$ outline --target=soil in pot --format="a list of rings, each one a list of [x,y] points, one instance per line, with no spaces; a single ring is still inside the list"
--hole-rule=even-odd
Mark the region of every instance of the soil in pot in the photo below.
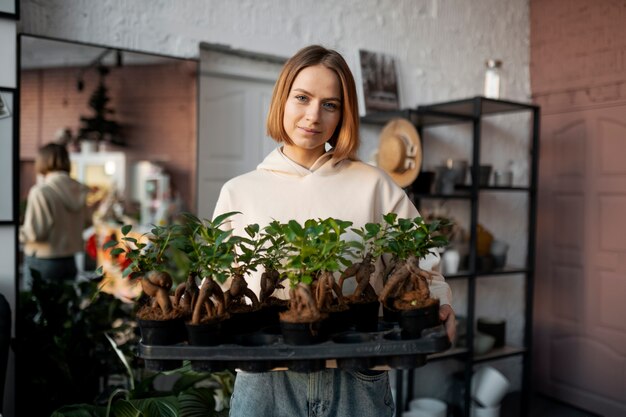
[[[141,336],[141,342],[145,345],[171,345],[181,343],[187,339],[187,335],[183,318],[176,318],[178,319],[160,320],[152,320],[138,319],[138,324],[140,328]]]
[[[439,313],[439,299],[429,299],[429,303],[424,307],[400,311],[399,325],[401,329],[401,333],[402,339],[415,339],[420,338],[423,330],[429,328],[437,326],[440,324]]]
[[[362,302],[354,302],[350,304],[350,308],[354,327],[357,331],[364,332],[374,332],[378,331],[378,323],[380,303],[377,299],[376,301]]]

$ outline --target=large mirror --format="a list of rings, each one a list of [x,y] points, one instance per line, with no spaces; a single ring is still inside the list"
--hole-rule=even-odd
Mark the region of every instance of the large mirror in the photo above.
[[[172,215],[181,211],[194,211],[196,206],[197,136],[197,61],[180,59],[97,46],[22,35],[20,39],[20,131],[19,162],[20,180],[19,193],[22,222],[29,190],[39,180],[35,167],[35,158],[39,148],[51,142],[64,143],[70,152],[71,176],[92,188],[87,201],[97,222],[93,223],[91,214],[85,225],[84,242],[85,251],[76,257],[80,273],[88,274],[106,261],[90,244],[97,234],[114,234],[120,222],[135,222],[137,231],[172,221]]]

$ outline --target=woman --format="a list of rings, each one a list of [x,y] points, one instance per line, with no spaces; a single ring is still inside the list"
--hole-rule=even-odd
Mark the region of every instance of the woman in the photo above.
[[[24,244],[25,264],[25,276],[28,283],[32,269],[36,271],[46,281],[69,280],[76,278],[77,270],[74,254],[83,250],[83,241],[82,234],[85,223],[87,187],[69,177],[70,165],[69,154],[64,146],[52,143],[42,147],[36,156],[35,165],[36,172],[42,176],[42,180],[29,191],[24,223],[20,231],[20,241]]]
[[[332,217],[352,221],[355,228],[370,222],[380,222],[384,213],[395,212],[401,217],[414,217],[419,214],[404,192],[382,171],[357,160],[356,153],[359,143],[358,111],[354,79],[344,59],[337,52],[318,46],[309,46],[296,53],[285,65],[275,86],[267,121],[268,135],[283,145],[267,156],[256,170],[233,179],[223,186],[214,215],[235,211],[241,212],[229,221],[235,234],[243,235],[245,225],[256,223],[263,227],[275,219],[284,222],[294,219],[302,223],[307,219]],[[320,372],[302,373],[289,372],[238,373],[231,405],[231,416],[307,416],[392,416],[394,409],[387,372],[357,372],[328,369]],[[431,293],[441,301],[440,317],[445,320],[449,335],[453,338],[454,314],[450,306],[450,289],[439,274],[431,285]],[[420,264],[425,269],[432,270],[440,258],[432,254]],[[250,277],[249,285],[258,295],[260,287],[260,274]],[[375,281],[374,286],[378,292],[383,284]]]

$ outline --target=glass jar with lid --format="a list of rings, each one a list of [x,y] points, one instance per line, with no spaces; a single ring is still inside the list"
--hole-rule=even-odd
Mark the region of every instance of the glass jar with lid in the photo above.
[[[490,59],[486,61],[485,83],[484,86],[484,97],[489,98],[496,99],[500,99],[501,89],[501,75],[502,61],[494,59]]]

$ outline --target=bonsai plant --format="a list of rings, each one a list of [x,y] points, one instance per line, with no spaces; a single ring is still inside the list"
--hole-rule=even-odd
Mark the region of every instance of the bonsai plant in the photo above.
[[[423,328],[438,325],[438,317],[439,301],[430,296],[429,285],[433,274],[420,268],[419,261],[433,249],[447,245],[447,238],[437,233],[444,222],[436,222],[426,223],[420,216],[413,219],[398,218],[396,214],[391,213],[384,216],[385,239],[384,252],[391,254],[391,266],[383,277],[384,286],[379,295],[379,299],[387,308],[399,310],[401,314],[401,323],[403,337],[419,337]],[[418,316],[423,320],[415,320]],[[414,328],[407,328],[411,324]]]
[[[124,225],[121,229],[122,235],[121,242],[110,240],[102,248],[111,250],[111,256],[118,256],[123,254],[128,264],[121,275],[133,279],[140,279],[142,290],[149,301],[140,307],[136,314],[145,344],[171,344],[181,342],[184,338],[184,331],[180,331],[185,311],[179,307],[170,293],[173,283],[172,277],[167,270],[171,256],[169,251],[181,245],[183,241],[183,236],[179,225],[155,226],[150,232],[143,235],[139,239],[129,236],[133,225]]]
[[[343,292],[344,280],[354,277],[356,281],[356,286],[354,292],[345,298],[353,312],[353,319],[356,329],[360,331],[377,331],[379,305],[378,297],[370,282],[371,275],[376,271],[375,262],[382,255],[384,244],[384,230],[380,223],[368,223],[363,227],[350,229],[360,237],[360,241],[351,241],[349,245],[359,261],[354,263],[343,271],[339,279],[339,286]]]
[[[232,231],[225,231],[220,228],[228,218],[236,213],[231,212],[217,217],[212,221],[200,219],[190,214],[185,214],[188,221],[186,232],[186,244],[183,250],[187,257],[189,271],[187,281],[177,288],[176,294],[180,296],[180,305],[185,307],[191,312],[187,328],[191,344],[200,345],[218,345],[222,340],[221,334],[222,322],[229,317],[226,308],[226,298],[221,286],[230,275],[231,266],[235,259],[235,241],[232,237]],[[202,278],[198,289],[197,278]]]
[[[318,342],[322,340],[320,333],[321,322],[331,311],[339,311],[346,308],[339,285],[334,281],[332,273],[349,264],[346,258],[347,243],[341,239],[341,235],[352,223],[329,218],[325,220],[316,220],[310,219],[305,222],[304,227],[294,220],[281,225],[287,247],[284,267],[290,284],[289,310],[280,314],[281,325],[286,342],[301,343],[299,336],[292,338],[284,333],[286,329],[297,329],[300,334],[309,335],[301,341]]]

